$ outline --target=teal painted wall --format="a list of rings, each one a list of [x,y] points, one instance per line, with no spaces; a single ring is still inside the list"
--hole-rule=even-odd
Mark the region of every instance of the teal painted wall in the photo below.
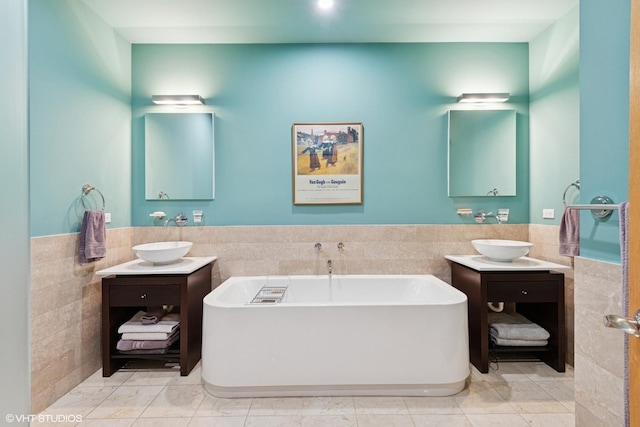
[[[567,186],[580,178],[580,116],[579,9],[578,5],[553,25],[529,43],[530,61],[530,151],[531,173],[530,187],[531,223],[553,225],[559,225],[564,206],[562,199],[563,193]],[[572,187],[567,193],[567,203],[577,202],[579,193]],[[555,219],[542,219],[542,209],[555,209]]]
[[[581,0],[580,5],[580,112],[580,159],[581,181],[580,203],[589,203],[592,197],[605,194],[617,203],[628,199],[629,97],[629,70],[630,0],[621,0],[613,2],[604,2],[597,0]],[[607,221],[596,221],[588,211],[581,211],[581,255],[590,258],[615,262],[620,262],[618,216],[616,212]]]
[[[0,68],[0,144],[0,183],[5,220],[0,240],[0,269],[2,276],[0,287],[0,299],[3,303],[3,316],[9,321],[0,331],[0,340],[2,347],[0,354],[0,373],[2,391],[0,401],[0,413],[4,416],[8,414],[26,415],[30,413],[30,357],[29,336],[30,314],[29,303],[30,285],[29,264],[28,146],[27,77],[27,0],[0,1],[0,54],[2,61]]]
[[[131,226],[131,109],[130,104],[131,76],[131,45],[102,21],[83,2],[71,0],[30,0],[29,5],[30,200],[31,236],[38,236],[78,232],[84,211],[80,199],[82,186],[87,183],[99,188],[106,200],[106,211],[111,213],[113,220],[109,227]],[[91,207],[100,207],[101,201],[99,197],[91,202]]]
[[[456,214],[457,207],[492,210],[511,208],[511,223],[529,222],[528,97],[528,44],[410,44],[253,45],[134,45],[132,65],[133,131],[132,223],[137,226],[152,225],[151,212],[161,210],[172,216],[181,211],[204,210],[206,225],[285,224],[333,224],[454,223],[473,222]],[[216,199],[210,202],[144,201],[144,113],[160,110],[151,104],[151,94],[199,94],[206,98],[207,110],[215,112],[216,167]],[[511,92],[512,98],[508,106],[518,111],[518,160],[519,176],[516,197],[448,198],[447,193],[447,110],[455,105],[455,97],[463,92]],[[297,122],[362,122],[364,126],[364,201],[363,205],[301,206],[292,204],[291,125]]]
[[[558,223],[563,189],[576,178],[576,159],[583,185],[579,201],[585,203],[597,194],[606,194],[618,202],[628,198],[628,58],[629,0],[608,4],[587,0],[580,3],[580,40],[576,44],[576,14],[575,9],[530,44],[464,44],[242,45],[129,45],[80,2],[32,0],[29,13],[30,111],[30,235],[35,236],[77,232],[83,210],[79,201],[81,185],[91,183],[103,192],[113,219],[111,226],[152,225],[148,213],[161,209],[172,215],[180,211],[205,210],[205,224],[314,224],[463,223],[471,220],[454,214],[457,207],[493,210],[502,207],[511,208],[511,223]],[[216,200],[207,202],[144,201],[143,113],[159,110],[150,103],[151,94],[198,93],[208,98],[206,110],[216,113]],[[446,196],[446,113],[458,93],[475,91],[510,91],[513,96],[509,104],[518,111],[518,197],[480,198],[450,198]],[[350,206],[293,206],[291,202],[291,124],[308,121],[360,121],[364,123],[364,204]],[[588,212],[582,212],[583,256],[614,261],[619,259],[617,215],[605,222],[594,222]],[[555,208],[556,220],[541,219],[541,208]],[[579,95],[576,90],[578,49],[580,74]],[[531,136],[529,140],[529,89],[531,93]],[[574,156],[576,134],[580,135],[578,157]],[[580,111],[579,130],[573,125]],[[556,148],[552,157],[546,149]]]

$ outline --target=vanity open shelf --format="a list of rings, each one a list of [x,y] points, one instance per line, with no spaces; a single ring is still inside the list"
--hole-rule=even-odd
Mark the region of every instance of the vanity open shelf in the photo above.
[[[481,373],[489,372],[489,364],[494,358],[498,361],[508,361],[524,358],[532,358],[541,360],[559,372],[565,372],[566,337],[565,332],[564,292],[564,274],[553,270],[568,267],[524,257],[518,264],[489,262],[483,263],[482,257],[446,256],[451,261],[451,285],[468,295],[468,324],[470,355],[471,362]],[[550,335],[547,346],[542,347],[494,346],[490,343],[487,302],[514,302],[516,311],[547,330]]]

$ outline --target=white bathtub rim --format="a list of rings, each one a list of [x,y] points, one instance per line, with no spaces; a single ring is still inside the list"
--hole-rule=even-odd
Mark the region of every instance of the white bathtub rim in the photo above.
[[[268,309],[274,307],[296,307],[321,306],[346,306],[350,307],[365,306],[446,306],[460,304],[467,304],[468,299],[466,295],[455,288],[446,289],[451,298],[444,301],[436,300],[427,302],[423,301],[389,300],[383,302],[363,300],[364,301],[332,302],[315,301],[311,303],[307,302],[292,302],[288,301],[271,304],[256,304],[221,301],[217,296],[227,288],[239,283],[249,280],[267,280],[267,278],[288,278],[292,280],[314,278],[329,280],[329,275],[267,275],[265,276],[231,276],[204,297],[204,304],[212,307],[225,308],[240,308],[244,307],[254,309]],[[357,274],[347,275],[332,275],[335,280],[366,277],[385,278],[389,279],[396,278],[403,278],[434,279],[437,286],[450,285],[434,275],[428,274]]]
[[[245,303],[241,305],[224,303],[209,304],[212,308],[219,309],[247,309],[256,310],[260,309],[265,310],[279,308],[283,310],[289,308],[330,307],[350,307],[354,308],[361,307],[428,307],[448,307],[467,304],[467,300],[454,303],[444,302],[433,302],[429,303],[421,302],[415,302],[393,301],[386,302],[366,301],[360,302],[314,302],[311,304],[307,302],[286,302],[258,304]]]
[[[440,397],[451,396],[459,393],[465,388],[466,378],[460,381],[444,384],[383,384],[377,385],[373,384],[353,385],[314,385],[304,386],[300,385],[286,386],[246,386],[234,387],[218,386],[203,380],[205,390],[210,394],[219,398],[249,398],[272,397],[318,397],[341,396],[388,396],[425,397]]]

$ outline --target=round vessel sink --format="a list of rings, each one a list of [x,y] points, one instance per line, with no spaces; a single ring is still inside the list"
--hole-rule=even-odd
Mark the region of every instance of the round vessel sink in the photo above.
[[[140,259],[156,264],[167,264],[178,260],[188,253],[193,244],[192,242],[182,241],[175,241],[173,242],[159,242],[137,245],[132,248],[134,252]]]
[[[510,240],[494,239],[478,239],[471,242],[474,248],[481,254],[495,261],[511,261],[526,255],[534,244],[527,242]]]

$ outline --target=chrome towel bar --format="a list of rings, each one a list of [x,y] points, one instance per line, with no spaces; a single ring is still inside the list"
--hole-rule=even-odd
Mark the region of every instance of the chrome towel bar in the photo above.
[[[599,204],[578,204],[574,205],[570,205],[567,207],[571,209],[584,210],[618,210],[619,206],[619,205],[616,204],[606,205],[606,209],[603,209],[603,205]]]
[[[613,203],[612,199],[606,196],[597,196],[592,199],[590,204],[581,204],[569,205],[566,207],[570,209],[583,210],[591,210],[593,215],[601,219],[607,218],[611,215],[613,211],[619,209],[619,205]]]

